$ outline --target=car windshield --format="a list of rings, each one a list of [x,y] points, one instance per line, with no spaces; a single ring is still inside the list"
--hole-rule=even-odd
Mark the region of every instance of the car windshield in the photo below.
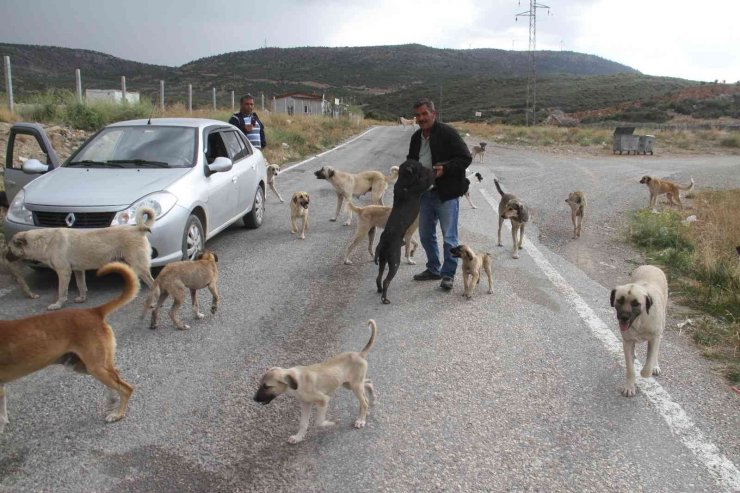
[[[146,125],[146,126],[109,127],[102,130],[70,159],[63,165],[69,167],[153,168],[191,167],[195,164],[196,152],[197,132],[195,128]]]

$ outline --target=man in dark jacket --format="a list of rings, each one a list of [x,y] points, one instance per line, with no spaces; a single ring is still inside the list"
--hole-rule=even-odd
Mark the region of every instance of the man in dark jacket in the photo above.
[[[419,219],[419,235],[427,257],[426,271],[414,276],[415,280],[441,280],[440,286],[448,291],[452,289],[458,261],[450,254],[450,249],[458,245],[458,232],[459,198],[467,192],[470,181],[465,177],[466,171],[472,160],[468,147],[454,128],[446,124],[436,121],[436,110],[432,101],[425,98],[418,101],[414,106],[414,113],[420,129],[412,135],[407,158],[420,161],[424,166],[434,169],[436,176],[434,187],[422,195]],[[442,264],[440,260],[436,234],[438,221],[442,230],[444,248]]]
[[[265,137],[264,125],[254,111],[254,97],[250,94],[240,97],[240,111],[236,113],[229,119],[229,123],[235,126],[241,130],[253,146],[259,149],[264,149],[267,145]]]

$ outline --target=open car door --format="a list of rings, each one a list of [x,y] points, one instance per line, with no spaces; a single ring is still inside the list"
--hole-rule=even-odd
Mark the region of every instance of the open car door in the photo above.
[[[36,123],[18,122],[11,127],[7,145],[4,176],[5,197],[0,196],[0,205],[8,206],[18,192],[29,182],[40,176],[38,173],[28,173],[23,171],[23,164],[30,159],[35,159],[47,166],[46,172],[53,170],[61,164],[48,137],[41,126]]]

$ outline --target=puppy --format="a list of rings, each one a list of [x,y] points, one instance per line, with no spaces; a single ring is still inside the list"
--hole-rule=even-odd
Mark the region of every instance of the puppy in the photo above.
[[[666,276],[661,269],[647,264],[635,269],[631,274],[632,283],[618,286],[611,291],[610,300],[611,306],[615,308],[621,334],[626,365],[626,384],[622,391],[622,396],[629,397],[635,396],[635,381],[634,364],[636,343],[648,341],[647,357],[641,373],[642,378],[660,375],[661,371],[658,362],[659,348],[665,325],[668,291]]]
[[[367,368],[366,357],[375,340],[377,328],[375,321],[371,319],[367,322],[371,330],[371,336],[365,347],[359,352],[345,352],[317,364],[309,366],[298,366],[286,369],[277,367],[270,368],[261,379],[259,387],[254,397],[255,401],[265,405],[281,394],[286,393],[294,396],[300,401],[301,415],[298,433],[289,437],[288,442],[294,444],[303,440],[308,428],[311,411],[314,404],[318,407],[317,424],[321,427],[331,426],[335,423],[325,419],[330,398],[340,385],[352,390],[360,404],[359,416],[353,425],[357,428],[365,427],[369,406],[374,400],[374,388],[372,382],[366,378]]]
[[[399,123],[404,127],[409,126],[413,127],[411,128],[413,129],[416,123],[416,118],[415,116],[411,119],[407,119],[403,117],[399,117]]]
[[[335,189],[337,197],[337,205],[335,214],[331,221],[336,221],[342,208],[343,202],[345,199],[349,202],[353,196],[358,197],[370,192],[372,196],[372,203],[375,204],[383,205],[383,196],[388,186],[396,181],[398,174],[398,166],[391,167],[390,175],[386,176],[378,171],[365,171],[358,173],[350,173],[338,170],[328,166],[324,166],[313,174],[319,179],[324,179],[330,182]],[[348,208],[348,216],[345,225],[350,225],[352,217],[352,210]]]
[[[485,152],[487,144],[486,142],[480,142],[479,145],[474,146],[471,154],[473,159],[477,156],[479,156],[479,161],[483,163],[483,159]]]
[[[400,167],[397,181],[394,186],[394,200],[392,209],[375,251],[375,262],[379,267],[379,271],[376,281],[377,292],[382,294],[382,303],[387,304],[391,303],[387,296],[387,290],[400,265],[401,251],[405,235],[414,222],[418,222],[421,194],[433,186],[435,176],[432,169],[426,168],[417,161],[407,160]],[[381,286],[382,277],[387,264],[389,271]]]
[[[272,164],[268,164],[267,169],[266,167],[267,173],[267,182],[269,187],[279,199],[282,204],[284,201],[280,194],[277,190],[275,186],[275,177],[279,174],[280,166]]]
[[[216,314],[219,301],[217,286],[218,274],[218,257],[213,251],[203,250],[196,255],[195,260],[174,262],[165,266],[156,278],[152,287],[147,296],[141,316],[143,318],[156,298],[156,304],[152,310],[150,329],[157,329],[157,312],[170,294],[174,300],[170,313],[170,317],[177,329],[182,330],[190,329],[188,325],[182,323],[178,316],[179,309],[185,298],[186,290],[190,291],[193,313],[196,319],[202,319],[205,315],[199,311],[199,306],[197,295],[197,289],[208,288],[212,296],[211,313]]]
[[[470,196],[470,190],[467,190],[464,195],[465,197],[468,201],[472,209],[477,209],[477,208],[472,201],[471,197]],[[478,183],[482,182],[483,178],[481,174],[477,172],[476,173],[467,173],[466,171],[466,176],[473,174],[476,178],[478,182]]]
[[[564,200],[571,207],[571,217],[573,225],[573,239],[580,238],[581,230],[586,204],[586,197],[584,193],[580,191],[576,191],[569,194],[568,198]]]
[[[500,186],[498,180],[494,178],[494,183],[502,198],[499,204],[498,233],[498,246],[503,246],[501,239],[501,233],[502,225],[505,219],[510,219],[511,223],[513,245],[512,258],[519,259],[518,249],[522,249],[524,233],[524,229],[529,217],[528,207],[519,199],[515,195],[504,193]]]
[[[155,211],[149,207],[139,207],[136,212],[136,226],[115,226],[93,229],[53,228],[42,228],[16,233],[8,244],[7,260],[11,262],[18,260],[34,260],[50,266],[57,274],[59,280],[57,301],[48,307],[49,311],[61,308],[67,300],[67,294],[72,271],[74,274],[80,295],[74,301],[80,303],[86,300],[87,288],[85,280],[85,270],[97,269],[113,260],[121,259],[128,263],[140,278],[150,287],[154,284],[150,271],[151,247],[146,235],[150,232],[155,220]]]
[[[40,296],[32,291],[26,282],[22,274],[22,263],[18,260],[12,261],[8,260],[7,256],[9,253],[8,247],[0,246],[0,271],[7,271],[14,279],[26,296],[32,299],[36,299]]]
[[[679,190],[683,190],[688,191],[693,189],[695,183],[692,177],[689,185],[683,186],[668,180],[659,179],[646,175],[641,178],[640,183],[646,185],[649,190],[649,207],[654,208],[657,203],[658,196],[664,194],[667,196],[670,205],[677,205],[682,209],[684,208],[681,202]]]
[[[305,233],[308,228],[308,209],[310,201],[309,193],[302,191],[294,193],[291,200],[290,209],[291,214],[290,218],[291,224],[291,234],[296,234],[298,231],[296,226],[296,222],[299,217],[302,221],[302,225],[300,235],[300,239],[305,239]]]
[[[366,235],[368,238],[368,251],[373,258],[373,251],[372,249],[376,228],[384,228],[386,224],[392,208],[390,206],[372,205],[361,207],[356,207],[351,200],[348,203],[349,208],[357,214],[358,219],[356,231],[345,252],[345,256],[344,263],[348,265],[353,264],[349,257],[351,253],[359,244]],[[413,256],[419,244],[412,237],[418,226],[418,218],[407,231],[404,236],[405,254],[406,259],[409,264],[415,264]]]
[[[480,281],[481,268],[485,271],[488,279],[488,294],[493,294],[492,283],[492,269],[491,271],[492,258],[490,253],[480,253],[476,254],[469,246],[463,244],[455,247],[450,250],[452,256],[461,258],[463,262],[462,268],[464,287],[464,291],[463,296],[471,300],[473,291],[477,286]]]
[[[124,278],[124,288],[121,295],[97,307],[85,309],[69,309],[16,320],[0,321],[0,433],[8,422],[5,398],[5,384],[30,374],[52,364],[63,364],[71,366],[75,371],[92,375],[109,388],[109,404],[115,404],[115,391],[120,399],[117,409],[109,412],[106,417],[107,422],[117,421],[125,416],[128,401],[132,393],[132,387],[120,377],[115,365],[116,342],[114,332],[106,320],[109,315],[128,303],[137,295],[139,288],[137,276],[129,266],[120,262],[108,263],[97,271],[97,276],[103,276],[116,272]]]

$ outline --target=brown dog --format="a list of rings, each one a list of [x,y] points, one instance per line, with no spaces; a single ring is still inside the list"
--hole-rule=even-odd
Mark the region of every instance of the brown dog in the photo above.
[[[473,160],[476,156],[479,156],[479,161],[483,163],[483,159],[486,149],[487,143],[485,142],[480,142],[479,145],[474,146],[472,152],[471,152]]]
[[[669,180],[659,179],[646,175],[641,178],[640,183],[644,184],[648,187],[650,196],[649,199],[649,207],[655,208],[657,202],[658,196],[664,194],[667,196],[670,205],[677,205],[682,209],[684,208],[681,202],[679,190],[683,190],[687,191],[692,190],[695,184],[692,177],[689,185],[683,186]]]
[[[480,282],[481,269],[485,271],[488,281],[488,294],[493,294],[492,283],[492,269],[491,271],[492,258],[490,253],[480,253],[476,254],[469,246],[462,244],[450,249],[450,252],[453,257],[461,258],[463,262],[462,270],[464,287],[464,291],[463,296],[471,300],[474,290]]]
[[[213,252],[206,249],[197,254],[195,260],[174,262],[165,266],[155,280],[153,285],[147,296],[142,314],[142,318],[152,305],[153,300],[158,300],[152,310],[150,329],[157,329],[157,312],[169,295],[173,297],[173,304],[169,314],[177,329],[184,330],[191,328],[187,324],[183,324],[178,316],[179,309],[183,303],[186,294],[186,290],[190,290],[193,313],[196,319],[202,319],[205,315],[199,311],[199,306],[197,295],[197,289],[208,288],[212,296],[211,313],[216,314],[219,301],[219,297],[217,289],[218,271],[217,263],[219,257]]]
[[[564,201],[571,207],[571,216],[574,230],[573,231],[573,239],[579,238],[581,233],[581,229],[585,211],[586,203],[586,197],[584,193],[580,191],[576,191],[569,194],[568,198]]]
[[[296,225],[296,220],[300,218],[302,221],[302,226],[300,235],[300,239],[305,239],[305,233],[308,228],[308,209],[310,201],[309,193],[302,191],[293,193],[290,206],[291,216],[290,215],[291,226],[291,234],[296,234],[298,231]]]
[[[268,164],[266,168],[267,174],[267,181],[269,188],[273,191],[282,204],[284,201],[280,194],[277,190],[275,186],[275,178],[279,173],[280,168],[279,165],[272,164]]]
[[[64,364],[72,367],[75,371],[92,375],[110,389],[110,404],[114,403],[113,392],[117,392],[120,398],[118,408],[109,412],[106,422],[118,421],[125,416],[128,401],[132,393],[132,387],[121,379],[115,365],[116,342],[114,332],[106,320],[109,315],[131,301],[137,295],[139,288],[138,278],[129,266],[120,262],[106,264],[98,270],[98,277],[115,272],[124,278],[124,289],[120,296],[100,306],[86,309],[69,309],[16,320],[0,321],[0,433],[8,422],[5,398],[5,384],[53,364]]]
[[[528,207],[522,201],[512,194],[504,193],[500,186],[498,180],[494,178],[494,182],[497,189],[502,197],[499,204],[498,233],[498,246],[503,246],[501,239],[501,231],[503,223],[505,219],[510,219],[513,243],[512,258],[517,259],[519,258],[518,250],[523,248],[524,229],[529,217]]]
[[[390,214],[392,207],[388,206],[375,205],[371,205],[363,207],[356,207],[351,200],[348,203],[349,208],[357,214],[358,219],[356,231],[346,250],[345,255],[344,263],[348,265],[353,264],[349,258],[351,253],[359,244],[365,236],[368,236],[368,251],[372,257],[374,255],[372,250],[376,228],[384,228]],[[408,263],[414,265],[413,256],[419,244],[413,239],[413,235],[418,228],[418,218],[407,231],[404,236],[405,252],[405,257]]]

